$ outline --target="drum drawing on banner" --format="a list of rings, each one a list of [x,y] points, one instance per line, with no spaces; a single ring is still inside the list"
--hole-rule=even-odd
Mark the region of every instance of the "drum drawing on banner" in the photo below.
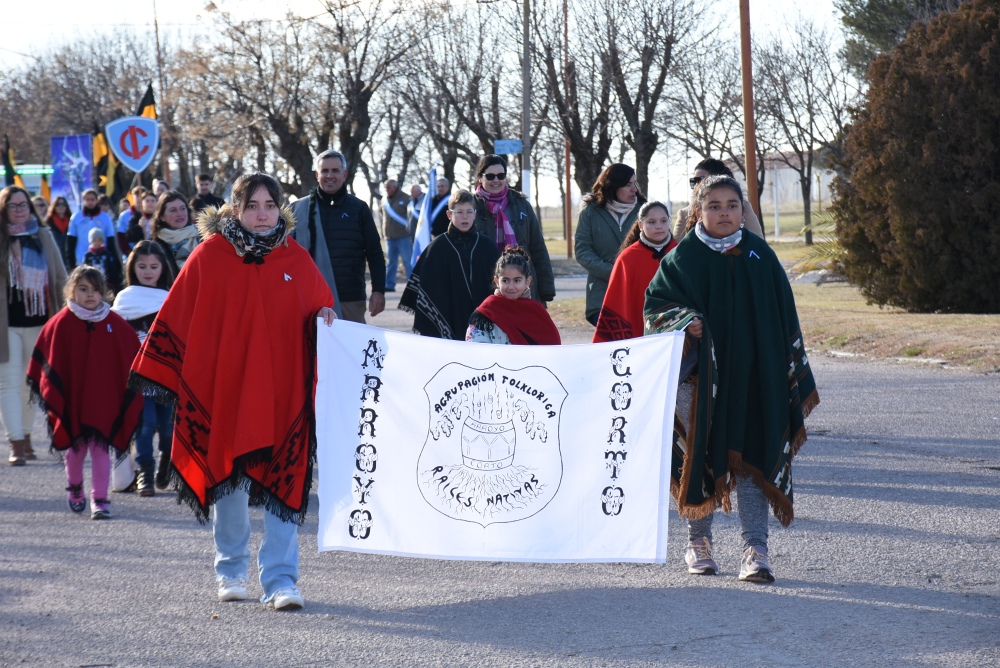
[[[486,525],[519,521],[539,513],[556,495],[562,482],[563,468],[559,429],[562,407],[568,392],[552,371],[541,366],[507,369],[496,364],[483,370],[456,363],[449,363],[440,369],[425,386],[430,416],[428,434],[418,461],[417,480],[423,498],[434,509],[453,519]]]

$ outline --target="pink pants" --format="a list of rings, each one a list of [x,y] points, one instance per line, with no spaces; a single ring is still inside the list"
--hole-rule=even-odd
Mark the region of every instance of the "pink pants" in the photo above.
[[[89,449],[91,457],[91,500],[108,498],[111,464],[108,446],[91,441],[73,446],[65,451],[65,466],[68,484],[73,485],[82,484],[84,480],[83,475],[84,462]]]

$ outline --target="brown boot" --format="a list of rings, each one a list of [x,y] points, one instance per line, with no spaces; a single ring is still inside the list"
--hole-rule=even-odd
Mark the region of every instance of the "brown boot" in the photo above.
[[[24,453],[25,459],[30,461],[38,459],[32,447],[31,440],[31,435],[27,434],[24,439],[25,447]]]
[[[26,464],[25,453],[25,440],[10,440],[10,452],[8,462],[10,466],[22,466]]]

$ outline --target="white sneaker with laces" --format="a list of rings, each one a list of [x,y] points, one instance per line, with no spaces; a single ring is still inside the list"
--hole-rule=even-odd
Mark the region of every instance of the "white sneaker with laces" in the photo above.
[[[276,610],[296,610],[304,607],[304,602],[301,593],[297,587],[287,587],[278,590],[271,596],[267,603]]]
[[[718,572],[718,568],[717,564],[712,557],[712,548],[711,541],[706,537],[702,537],[689,542],[685,555],[685,561],[688,566],[688,570],[689,574],[702,575],[714,575]]]
[[[241,601],[248,599],[247,580],[243,578],[230,579],[224,578],[219,581],[218,594],[218,598],[220,602]]]
[[[759,583],[773,583],[775,580],[774,574],[769,565],[767,557],[767,548],[754,546],[751,546],[744,551],[739,578],[740,581],[745,581]]]

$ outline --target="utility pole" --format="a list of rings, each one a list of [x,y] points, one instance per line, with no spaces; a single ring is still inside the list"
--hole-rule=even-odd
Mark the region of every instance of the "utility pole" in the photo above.
[[[156,46],[156,57],[158,76],[158,81],[160,89],[161,104],[165,113],[167,109],[166,95],[163,77],[162,59],[158,27],[158,14],[156,4],[156,0],[153,0],[154,22],[154,31]],[[161,175],[164,181],[169,182],[169,150],[165,155],[161,155]],[[166,133],[162,133],[163,124],[161,122],[161,136]],[[169,148],[169,139],[167,145]]]
[[[522,130],[522,191],[525,196],[530,198],[531,160],[531,124],[530,120],[531,104],[530,46],[530,0],[522,0],[522,27],[523,47],[522,70],[523,107]]]
[[[748,199],[755,212],[760,220],[760,206],[757,185],[756,151],[751,46],[749,0],[740,0],[740,23],[742,78],[742,88],[745,136],[745,158],[748,195]]]
[[[572,185],[571,172],[571,156],[570,143],[568,138],[565,142],[565,186],[566,200],[564,204],[564,234],[566,239],[568,260],[573,258],[572,206],[572,200],[571,189]],[[564,28],[564,84],[568,92],[569,89],[569,36],[568,0],[563,0]]]

